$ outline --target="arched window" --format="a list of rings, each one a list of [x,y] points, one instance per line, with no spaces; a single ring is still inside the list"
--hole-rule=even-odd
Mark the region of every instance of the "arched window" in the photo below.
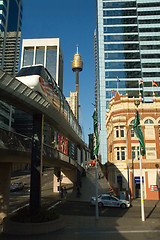
[[[154,124],[154,123],[151,119],[147,119],[144,123],[145,124]]]

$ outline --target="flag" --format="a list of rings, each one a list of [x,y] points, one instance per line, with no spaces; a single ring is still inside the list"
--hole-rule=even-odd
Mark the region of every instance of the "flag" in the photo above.
[[[120,82],[118,75],[117,77],[117,81]]]
[[[138,111],[139,110],[137,110],[134,122],[134,124],[133,128],[136,135],[139,140],[140,144],[140,147],[141,155],[145,155],[145,147],[143,135],[142,130],[140,124],[140,117]]]
[[[158,86],[158,84],[157,83],[153,81],[152,84],[156,86],[157,88]]]
[[[93,117],[94,123],[94,132],[96,140],[96,145],[94,149],[94,155],[98,155],[99,147],[99,141],[98,126],[98,117],[96,111],[94,111],[94,113],[92,117]]]
[[[139,85],[143,83],[143,80],[139,80]]]
[[[113,94],[115,90],[114,89],[110,91],[112,92]]]

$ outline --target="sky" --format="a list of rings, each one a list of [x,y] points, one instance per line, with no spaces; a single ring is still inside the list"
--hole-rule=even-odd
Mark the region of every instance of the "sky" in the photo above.
[[[95,79],[94,56],[94,42],[95,18],[95,0],[44,0],[22,0],[23,4],[22,34],[22,39],[43,38],[60,38],[60,40],[63,56],[64,63],[63,74],[63,92],[65,97],[70,97],[70,91],[75,92],[75,74],[72,70],[71,66],[71,62],[77,50],[76,45],[79,44],[79,53],[83,62],[83,71],[79,73],[79,78],[80,110],[80,116],[79,118],[82,129],[85,143],[88,143],[88,134],[93,133],[93,122],[92,117],[94,110],[94,83]]]

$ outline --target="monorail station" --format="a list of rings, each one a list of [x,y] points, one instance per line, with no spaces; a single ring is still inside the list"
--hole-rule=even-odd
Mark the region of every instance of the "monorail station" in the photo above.
[[[30,88],[22,82],[6,73],[2,70],[0,70],[0,83],[1,99],[21,110],[24,111],[33,116],[33,134],[32,138],[13,132],[2,129],[3,134],[1,134],[1,146],[0,150],[1,154],[0,164],[4,174],[0,174],[0,183],[1,181],[0,189],[2,202],[1,200],[0,206],[2,218],[7,214],[8,210],[10,185],[11,166],[15,163],[22,163],[31,164],[31,175],[30,198],[30,205],[32,210],[35,211],[41,205],[41,186],[42,168],[43,166],[54,167],[55,172],[55,176],[53,176],[53,191],[59,191],[62,182],[58,180],[62,177],[62,171],[68,179],[75,184],[79,183],[81,176],[85,170],[86,164],[89,164],[90,158],[90,153],[86,145],[82,139],[82,131],[67,102],[65,102],[68,107],[67,112],[63,110],[64,104],[60,105],[58,110],[53,98],[53,100],[49,95],[49,98],[43,96]],[[44,122],[50,125],[66,139],[74,144],[76,148],[76,154],[74,159],[68,152],[63,152],[63,149],[56,149],[52,146],[43,143],[43,130]],[[31,141],[31,147],[29,152],[28,150],[28,144],[25,149],[25,141]],[[57,87],[57,91],[61,91]],[[63,101],[59,100],[61,104]],[[14,140],[18,138],[18,141]]]

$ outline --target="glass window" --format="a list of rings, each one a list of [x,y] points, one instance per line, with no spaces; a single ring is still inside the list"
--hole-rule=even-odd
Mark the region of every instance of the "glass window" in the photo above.
[[[140,57],[140,56],[139,52],[135,53],[127,53],[123,52],[125,53],[105,53],[105,60],[106,60],[110,59],[109,60],[115,59],[119,60],[117,59],[139,59]],[[158,54],[159,56],[160,58],[160,54]]]
[[[119,135],[119,129],[120,128],[116,127],[116,136],[118,139]]]
[[[124,137],[124,126],[119,126],[121,127],[117,126],[116,127],[116,138],[123,137]]]
[[[137,19],[135,18],[110,18],[108,19],[103,19],[103,24],[106,25],[115,25],[130,24],[137,24]]]
[[[124,147],[117,147],[116,150],[116,160],[120,161],[119,160],[125,161],[123,160],[125,160],[125,154],[126,148]]]
[[[121,160],[125,160],[125,147],[121,147]]]
[[[123,137],[124,137],[124,127],[122,126],[120,126],[120,136]]]
[[[57,59],[57,47],[47,47],[46,62],[46,67],[48,71],[49,71],[54,79],[56,79],[56,75]]]
[[[145,124],[154,124],[154,123],[151,119],[147,119],[144,123]]]
[[[104,10],[103,12],[103,16],[136,16],[136,10],[113,10],[115,11],[111,10]]]
[[[116,79],[118,75],[119,79],[122,78],[141,78],[141,71],[136,71],[132,70],[130,71],[109,71],[111,72],[106,71],[105,73],[105,77],[106,79],[108,78],[112,78]]]
[[[142,58],[160,58],[160,54],[142,54],[142,56],[141,54]]]
[[[119,35],[115,34],[117,35],[104,35],[104,42],[112,42],[127,41],[138,41],[138,35],[134,34],[136,35]]]
[[[25,47],[24,49],[23,62],[23,66],[33,65],[33,60],[34,52],[34,48],[32,47]]]
[[[106,8],[125,8],[136,7],[136,2],[134,1],[130,2],[126,1],[128,2],[105,2],[104,1],[103,6],[104,10]]]
[[[120,148],[118,147],[116,148],[117,152],[117,160],[120,160]]]
[[[142,16],[151,15],[160,15],[160,11],[139,11],[138,14],[138,16]]]
[[[104,33],[123,33],[134,32],[138,32],[137,26],[122,27],[118,27],[114,26],[116,27],[104,27]]]
[[[140,62],[105,62],[105,69],[128,69],[137,68],[141,68]]]
[[[104,44],[104,49],[105,51],[109,50],[113,51],[114,50],[139,50],[139,46],[137,42],[137,44],[130,43],[132,44]]]
[[[44,50],[45,52],[44,47],[36,47],[36,57],[35,62],[36,64],[40,64],[44,65]]]

